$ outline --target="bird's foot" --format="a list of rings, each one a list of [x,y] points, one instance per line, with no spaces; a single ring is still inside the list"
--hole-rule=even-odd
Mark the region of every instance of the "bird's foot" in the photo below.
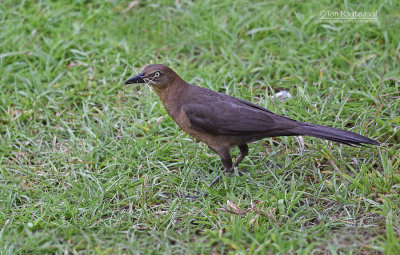
[[[207,193],[202,191],[196,191],[195,194],[197,195],[193,195],[185,194],[183,197],[187,198],[191,200],[196,200],[202,197],[208,196],[207,195]]]
[[[244,172],[249,172],[249,170],[245,169],[243,169],[239,171],[235,168],[231,168],[229,169],[225,169],[222,171],[224,172],[217,177],[213,180],[213,181],[209,186],[210,188],[220,181],[221,177],[222,179],[222,174],[227,174],[228,177],[231,177],[234,171],[236,176],[240,176],[243,175]]]
[[[250,172],[250,170],[248,169],[240,169],[240,170],[236,168],[234,170],[226,171],[228,177],[232,177],[233,175],[237,176],[241,176],[245,173]]]
[[[240,169],[239,171],[238,169],[238,173],[241,175],[244,175],[242,174],[247,173],[251,171],[248,169]]]

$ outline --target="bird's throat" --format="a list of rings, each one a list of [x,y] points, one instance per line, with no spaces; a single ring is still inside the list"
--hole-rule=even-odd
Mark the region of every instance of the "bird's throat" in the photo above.
[[[163,89],[155,89],[156,92],[159,96],[163,103],[163,104],[169,115],[175,118],[179,111],[180,104],[179,104],[181,96],[184,91],[185,88],[180,86],[177,84],[170,84],[167,88]]]

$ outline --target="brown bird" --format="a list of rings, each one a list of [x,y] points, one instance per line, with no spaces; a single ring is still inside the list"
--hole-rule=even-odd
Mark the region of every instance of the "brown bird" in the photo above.
[[[185,132],[208,145],[210,149],[219,155],[226,173],[231,172],[249,152],[247,144],[267,137],[284,136],[293,136],[306,135],[345,144],[350,146],[366,144],[379,145],[379,142],[352,132],[330,127],[297,121],[274,113],[258,105],[221,93],[187,83],[170,68],[161,64],[153,64],[145,67],[143,72],[126,81],[125,84],[140,83],[147,83],[153,87],[161,99],[168,113]],[[230,150],[237,145],[240,150],[240,155],[233,165]],[[211,186],[220,180],[221,174],[209,185]]]

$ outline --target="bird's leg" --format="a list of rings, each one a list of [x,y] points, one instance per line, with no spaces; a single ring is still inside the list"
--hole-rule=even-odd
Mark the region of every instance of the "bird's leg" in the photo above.
[[[221,158],[222,163],[224,168],[223,173],[231,173],[238,164],[248,155],[249,149],[247,144],[245,144],[238,146],[238,147],[240,151],[240,155],[236,160],[232,166],[232,160],[228,149],[228,151],[225,150],[220,153],[221,152],[216,151],[219,155]],[[222,176],[221,172],[218,177],[215,180],[214,178],[213,182],[208,186],[211,187],[217,183],[218,183]]]
[[[249,149],[247,144],[245,144],[238,146],[238,147],[240,151],[240,155],[236,160],[233,165],[232,169],[233,171],[233,168],[237,167],[240,162],[248,155]]]
[[[210,187],[214,186],[215,184],[219,182],[222,176],[222,173],[219,173],[218,177],[215,178],[209,186]]]
[[[229,172],[232,168],[232,159],[229,152],[229,147],[215,148],[209,148],[213,150],[213,151],[217,153],[220,157],[224,168],[223,173]],[[203,191],[196,191],[197,196],[196,194],[195,196],[191,195],[187,195],[185,196],[191,199],[198,199],[199,197],[203,197],[207,195],[207,192]],[[210,188],[220,181],[221,177],[222,177],[222,173],[220,173],[212,182],[209,186],[209,188]]]
[[[213,149],[220,157],[224,168],[223,173],[227,173],[231,171],[233,168],[232,163],[232,159],[229,152],[229,148],[221,148],[223,149],[215,150]],[[209,186],[210,187],[211,187],[217,183],[218,183],[222,176],[222,173],[220,173],[213,181]]]
[[[240,150],[240,156],[238,157],[233,165],[233,166],[229,173],[233,172],[235,169],[244,158],[248,155],[249,149],[246,143],[242,145],[238,146]],[[243,169],[239,171],[238,175],[241,175],[240,171],[241,172],[247,172],[250,170]],[[229,174],[228,176],[230,176]]]
[[[229,152],[229,148],[223,148],[218,150],[216,149],[210,148],[219,155],[221,159],[223,166],[223,172],[218,175],[212,182],[209,186],[209,188],[210,188],[220,181],[221,178],[223,173],[228,173],[232,172],[234,168],[238,166],[238,165],[242,160],[244,158],[248,155],[249,148],[248,148],[247,144],[242,145],[238,146],[240,151],[240,155],[236,160],[234,164],[232,164],[232,159]],[[202,192],[198,191],[197,194],[204,197],[206,194],[206,192]],[[196,199],[200,196],[187,196],[193,199],[193,198]]]

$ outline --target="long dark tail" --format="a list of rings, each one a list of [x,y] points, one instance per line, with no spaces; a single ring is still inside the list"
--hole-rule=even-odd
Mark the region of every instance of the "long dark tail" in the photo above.
[[[300,135],[306,135],[336,142],[352,146],[366,144],[379,145],[380,143],[374,140],[360,135],[352,132],[330,127],[312,124],[310,123],[302,123],[305,125],[300,125],[297,127],[290,130]]]

